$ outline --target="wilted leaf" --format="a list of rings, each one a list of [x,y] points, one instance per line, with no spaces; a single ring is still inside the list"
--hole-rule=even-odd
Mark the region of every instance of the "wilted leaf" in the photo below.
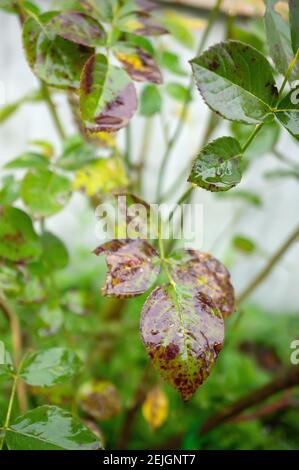
[[[235,309],[235,301],[234,290],[231,284],[229,271],[215,258],[209,254],[201,252],[197,250],[184,250],[173,253],[170,259],[169,269],[172,277],[176,283],[190,286],[196,288],[201,292],[212,299],[224,318],[228,317]]]
[[[54,33],[47,24],[58,12],[48,12],[36,18],[29,17],[24,25],[23,34],[23,42],[27,59],[29,64],[37,76],[51,86],[78,88],[80,83],[80,77],[84,65],[93,52],[93,49],[68,41]]]
[[[241,147],[237,140],[231,137],[222,137],[212,142],[202,149],[194,162],[188,181],[210,191],[226,191],[237,185],[241,180],[242,175],[241,171],[242,151]]]
[[[276,113],[276,117],[292,136],[298,140],[299,140],[299,87],[295,88],[297,89],[292,90],[285,96],[279,104]]]
[[[116,189],[124,188],[129,184],[126,175],[123,163],[119,157],[110,157],[112,158],[99,159],[82,168],[76,172],[75,179],[73,183],[73,189],[83,191],[90,197],[100,193],[108,193]]]
[[[80,363],[78,357],[70,350],[63,348],[53,348],[38,351],[28,354],[22,364],[20,372],[20,377],[28,384],[34,386],[52,386],[66,381],[70,379],[78,372]]]
[[[24,415],[16,419],[14,423],[10,425],[6,432],[6,440],[9,450],[97,450],[103,448],[97,437],[85,426],[68,412],[54,406],[41,406],[28,412]]]
[[[143,90],[140,99],[140,113],[142,116],[149,117],[154,115],[160,112],[162,105],[162,98],[160,93],[158,89],[155,85],[147,85]]]
[[[107,131],[109,132],[116,131],[127,125],[137,108],[137,100],[136,91],[134,85],[125,71],[117,67],[108,64],[106,57],[100,53],[91,57],[86,64],[82,73],[80,95],[80,106],[83,119],[88,130],[92,132]]]
[[[167,396],[159,386],[156,386],[148,392],[145,400],[142,407],[142,411],[144,418],[153,430],[155,430],[159,428],[163,425],[167,418],[169,405]]]
[[[265,120],[270,113],[272,106],[277,99],[278,94],[270,65],[263,55],[250,46],[237,41],[229,41],[217,44],[209,49],[200,56],[191,61],[195,82],[205,101],[212,110],[221,114],[224,118],[249,124],[256,124]]]
[[[48,170],[40,170],[31,171],[27,173],[22,183],[21,194],[23,201],[34,214],[37,217],[47,217],[56,213],[62,209],[68,200],[70,193],[71,185],[69,180],[63,176]]]
[[[132,79],[141,82],[148,81],[157,84],[161,84],[163,80],[162,75],[160,70],[156,64],[153,58],[149,53],[144,50],[140,48],[133,48],[123,47],[117,49],[116,56],[123,65],[125,69]]]
[[[104,28],[92,17],[81,12],[73,11],[68,11],[60,13],[52,18],[47,24],[47,28],[56,34],[69,41],[85,46],[96,47],[104,45],[106,41],[106,34]]]
[[[154,364],[159,370],[163,378],[178,390],[184,400],[188,400],[209,375],[223,344],[224,336],[224,323],[221,315],[211,298],[203,294],[199,289],[189,286],[176,285],[175,289],[172,285],[163,285],[155,289],[148,298],[142,310],[141,329],[142,338],[148,353]]]
[[[141,294],[148,290],[154,283],[160,271],[160,259],[155,249],[145,240],[127,240],[113,240],[104,244],[96,249],[94,252],[97,256],[103,254],[106,256],[106,262],[108,267],[108,271],[106,278],[105,287],[102,289],[103,295],[123,298],[136,296]]]
[[[275,64],[277,69],[282,75],[286,75],[290,63],[294,55],[292,48],[290,28],[288,24],[277,11],[276,6],[280,0],[267,0],[266,2],[265,25],[270,54]],[[291,75],[291,79],[294,80],[298,77],[299,71],[299,63],[294,68]]]
[[[83,384],[80,388],[78,397],[81,408],[89,415],[98,420],[107,420],[119,414],[121,410],[121,402],[119,394],[114,385],[108,382],[102,381],[95,382],[90,382]]]
[[[28,215],[20,209],[7,206],[0,208],[0,257],[2,257],[12,261],[31,261],[39,257],[41,253],[41,245],[38,237],[34,230],[32,222]]]

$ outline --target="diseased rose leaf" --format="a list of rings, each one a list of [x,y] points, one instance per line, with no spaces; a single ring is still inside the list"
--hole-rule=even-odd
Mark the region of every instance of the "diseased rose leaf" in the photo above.
[[[299,86],[289,92],[282,100],[278,105],[278,108],[275,114],[279,121],[295,139],[299,140]]]
[[[176,283],[193,287],[199,289],[202,293],[211,298],[222,314],[223,318],[227,318],[235,309],[235,299],[234,290],[231,284],[229,271],[215,258],[209,254],[189,249],[191,250],[183,250],[173,253],[169,261],[169,270],[172,277]]]
[[[269,51],[278,71],[285,76],[287,72],[290,63],[294,55],[292,48],[290,27],[280,14],[276,9],[279,0],[266,0],[265,26]],[[299,64],[297,63],[293,69],[290,77],[293,81],[299,77]]]
[[[177,285],[174,289],[173,285],[163,285],[156,288],[147,299],[142,310],[141,329],[142,340],[153,363],[159,370],[163,378],[179,392],[184,400],[188,400],[209,375],[223,345],[224,337],[224,322],[221,314],[211,299],[197,288],[190,285]]]
[[[278,94],[271,67],[266,58],[254,48],[238,41],[226,41],[213,46],[198,57],[192,60],[191,63],[196,84],[205,101],[210,108],[227,119],[250,124],[257,124],[265,120],[271,112],[271,108],[277,99]]]
[[[32,261],[36,259],[40,256],[42,250],[40,240],[34,230],[32,222],[28,215],[20,209],[8,206],[0,207],[0,256],[11,261],[20,261],[24,262],[28,261]]]
[[[124,298],[137,296],[147,291],[154,283],[160,271],[160,259],[155,249],[145,240],[133,240],[126,239],[122,240],[112,240],[98,247],[94,252],[97,256],[103,254],[105,255],[108,268],[105,285],[102,290],[103,295]]]
[[[121,47],[120,46],[116,52],[116,56],[118,60],[122,63],[125,69],[132,79],[136,81],[142,82],[146,81],[157,84],[161,84],[163,81],[162,75],[160,70],[156,64],[152,56],[146,51],[140,48]]]
[[[119,414],[121,410],[121,400],[118,391],[114,385],[106,381],[86,382],[80,387],[78,395],[79,404],[86,413],[97,420],[107,420]]]
[[[93,49],[67,40],[61,37],[51,30],[48,24],[57,14],[57,12],[49,12],[35,18],[29,17],[24,25],[23,32],[23,42],[26,55],[29,64],[35,74],[49,85],[64,88],[78,88],[80,83],[80,78],[83,67],[86,62],[93,53]]]
[[[209,191],[226,191],[234,187],[241,181],[242,173],[241,162],[242,164],[242,150],[238,141],[231,137],[220,137],[203,148],[193,163],[192,169],[188,181]]]
[[[47,29],[49,29],[56,34],[67,40],[84,46],[93,47],[97,47],[105,44],[106,40],[106,32],[99,22],[92,17],[81,12],[75,11],[66,11],[54,16],[47,24]]]
[[[108,64],[107,58],[101,54],[96,54],[89,59],[84,68],[82,73],[80,91],[80,105],[82,117],[87,129],[91,132],[95,132],[106,131],[111,132],[116,131],[127,125],[137,108],[137,99],[135,87],[127,73],[123,70],[117,67]]]

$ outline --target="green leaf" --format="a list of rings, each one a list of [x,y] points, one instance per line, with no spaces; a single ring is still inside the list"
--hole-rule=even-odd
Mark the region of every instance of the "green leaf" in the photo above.
[[[190,90],[184,86],[178,83],[171,82],[166,85],[166,90],[169,95],[175,100],[185,103],[185,102],[189,102],[192,100],[192,96]]]
[[[158,62],[161,67],[176,75],[181,76],[185,76],[186,72],[182,67],[180,63],[180,60],[177,54],[174,53],[169,51],[162,51],[158,57]]]
[[[235,310],[235,299],[234,290],[231,284],[229,272],[222,263],[208,253],[204,253],[197,250],[180,250],[171,255],[169,262],[169,271],[173,280],[180,285],[187,285],[197,289],[202,293],[213,300],[214,303],[221,313],[224,319],[230,316]]]
[[[23,42],[26,55],[29,64],[36,75],[48,84],[53,86],[65,88],[67,87],[78,88],[80,83],[80,78],[83,67],[86,62],[93,53],[93,49],[75,43],[67,40],[54,33],[48,26],[48,22],[56,16],[58,12],[49,12],[37,17],[29,17],[25,23],[23,30]]]
[[[270,54],[275,64],[278,71],[285,76],[287,72],[290,63],[294,55],[292,48],[290,28],[288,24],[276,10],[275,8],[279,0],[267,0],[266,2],[265,23],[267,38]],[[299,63],[293,69],[290,79],[295,80],[299,75]]]
[[[184,400],[188,400],[209,375],[222,347],[224,339],[224,322],[220,313],[211,299],[194,287],[177,284],[175,286],[169,285],[163,285],[156,288],[151,294],[143,306],[141,324],[141,333],[143,342],[152,361],[166,381],[178,390]]]
[[[60,13],[52,18],[47,24],[47,28],[59,36],[67,40],[84,46],[95,47],[101,46],[105,44],[107,39],[105,30],[94,18],[81,12],[73,11],[68,11]]]
[[[39,257],[41,253],[41,245],[38,237],[34,230],[32,222],[28,215],[21,210],[13,207],[6,206],[0,208],[0,257],[2,257],[12,261],[31,261]]]
[[[23,103],[23,100],[19,100],[12,103],[10,103],[0,108],[0,123],[2,123],[9,119],[15,112],[17,112],[20,107]]]
[[[80,91],[80,105],[82,117],[88,130],[92,132],[109,131],[116,131],[127,125],[129,121],[132,117],[137,107],[137,98],[135,88],[129,77],[125,71],[117,67],[108,64],[107,58],[103,54],[98,54],[91,57],[85,66],[82,73]]]
[[[296,168],[292,169],[279,169],[268,171],[264,174],[265,177],[269,179],[275,179],[290,178],[294,178],[298,180],[299,180],[299,166],[296,170]]]
[[[161,111],[162,103],[162,98],[160,93],[158,89],[155,85],[147,85],[143,90],[140,99],[140,113],[142,116],[149,117],[159,113]]]
[[[224,118],[249,124],[257,124],[265,120],[272,111],[272,107],[276,102],[278,94],[270,65],[265,57],[255,49],[250,46],[237,41],[227,41],[215,45],[198,57],[191,61],[195,82],[205,101],[212,110],[221,114]]]
[[[256,250],[256,246],[254,242],[248,238],[241,235],[236,235],[233,239],[232,243],[234,248],[246,254],[251,254]]]
[[[68,265],[69,259],[68,251],[62,241],[52,233],[46,231],[41,234],[41,240],[43,252],[40,262],[42,263],[43,267],[46,272],[63,269]]]
[[[12,175],[8,175],[4,177],[3,176],[1,183],[2,183],[0,191],[0,204],[3,205],[9,205],[19,198],[20,194],[20,185],[19,181],[15,180],[14,176]]]
[[[9,427],[6,433],[6,442],[9,450],[97,450],[103,448],[97,437],[85,426],[81,423],[68,412],[54,406],[40,406],[20,417]]]
[[[168,32],[170,33],[172,37],[185,47],[192,49],[194,45],[194,38],[192,33],[190,32],[190,28],[185,25],[184,17],[180,15],[173,11],[168,11],[163,17],[163,24]]]
[[[94,252],[98,256],[104,254],[108,268],[105,284],[102,290],[103,295],[124,298],[134,297],[145,292],[152,286],[160,272],[160,259],[155,249],[145,240],[127,240],[112,240],[98,247]]]
[[[10,169],[36,168],[45,168],[49,165],[49,161],[45,156],[38,153],[30,152],[25,152],[27,153],[22,154],[15,159],[9,162],[5,165],[5,168]]]
[[[241,180],[241,175],[242,150],[238,141],[231,137],[223,137],[215,140],[202,149],[198,156],[195,160],[188,181],[198,186],[211,191],[226,191],[237,185]]]
[[[85,382],[80,388],[78,394],[79,403],[82,409],[89,415],[97,420],[107,420],[119,414],[121,410],[121,400],[118,391],[114,385],[105,381]]]
[[[1,340],[0,343],[0,379],[4,377],[5,378],[7,378],[11,376],[13,372],[13,368],[12,361],[10,355],[6,350],[5,345]]]
[[[255,193],[251,191],[243,190],[231,190],[233,191],[217,193],[222,198],[230,198],[243,200],[252,205],[257,207],[261,207],[262,205],[262,200],[260,196]]]
[[[101,19],[109,22],[113,19],[114,15],[114,11],[115,12],[118,5],[118,0],[85,0],[84,3],[89,11],[91,11],[94,15],[99,17]]]
[[[289,16],[291,31],[291,38],[294,55],[296,54],[299,47],[299,1],[297,0],[289,0]]]
[[[153,58],[148,52],[144,50],[139,47],[134,48],[126,46],[119,46],[116,51],[116,56],[118,60],[122,63],[125,69],[132,79],[139,82],[143,82],[146,81],[157,84],[161,84],[163,80],[162,75],[160,70],[156,64]]]
[[[71,184],[67,178],[51,171],[39,169],[40,170],[31,171],[27,173],[22,183],[21,191],[21,195],[24,202],[36,217],[48,217],[60,211],[67,202],[70,194]]]
[[[299,106],[298,108],[299,100],[299,86],[289,92],[282,100],[278,105],[278,108],[275,114],[279,121],[295,139],[299,140]]]
[[[36,386],[47,387],[62,383],[70,379],[78,372],[80,364],[79,360],[76,354],[69,350],[64,348],[54,348],[37,351],[28,354],[22,364],[20,372],[20,376],[28,385]]]
[[[82,136],[76,135],[65,140],[63,144],[63,150],[62,154],[57,161],[57,166],[65,170],[70,171],[76,170],[86,165],[91,162],[97,158],[96,152],[96,147],[93,145],[85,142]]]
[[[15,7],[12,3],[12,0],[0,0],[0,8],[9,13],[16,13],[16,11]]]
[[[240,41],[244,43],[248,44],[252,46],[259,51],[264,54],[265,53],[265,49],[264,44],[265,44],[265,40],[252,32],[250,30],[244,29],[239,27],[234,24],[232,24],[229,28],[229,39],[234,40]]]

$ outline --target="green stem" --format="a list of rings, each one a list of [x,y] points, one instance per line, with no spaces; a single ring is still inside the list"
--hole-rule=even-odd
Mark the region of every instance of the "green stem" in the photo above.
[[[2,429],[2,436],[0,440],[0,450],[4,449],[3,448],[6,432],[10,424],[11,415],[15,396],[16,392],[18,379],[19,379],[18,375],[17,373],[14,377],[12,388],[9,401],[7,412],[4,424],[4,426]]]
[[[126,167],[128,172],[129,172],[132,166],[132,160],[131,162],[132,154],[131,156],[132,151],[132,147],[131,130],[131,126],[129,123],[125,129],[126,149],[124,158]]]
[[[43,82],[41,80],[41,89],[46,103],[56,129],[58,134],[63,141],[66,137],[66,134],[57,112],[56,107],[52,99],[52,97],[47,85]]]
[[[143,176],[146,169],[147,159],[148,154],[150,146],[153,126],[153,118],[147,118],[145,122],[144,127],[141,146],[140,152],[137,165],[136,186],[137,192],[142,195],[143,185]]]
[[[251,144],[252,142],[263,127],[265,123],[263,122],[257,125],[256,126],[254,130],[249,137],[245,143],[242,147],[242,154],[246,153],[245,152]]]
[[[266,265],[240,294],[237,300],[237,304],[242,304],[252,293],[269,275],[280,260],[294,242],[298,239],[299,235],[299,225],[296,228],[282,244],[269,260]]]
[[[161,192],[164,179],[165,173],[170,155],[173,148],[180,136],[182,132],[184,125],[185,117],[187,113],[189,106],[189,102],[188,97],[192,91],[193,87],[193,77],[191,77],[190,82],[188,88],[189,93],[186,93],[186,98],[183,105],[177,125],[173,134],[169,141],[163,156],[158,179],[156,195],[156,199],[159,200],[161,196]],[[197,51],[197,56],[201,53],[205,46],[207,39],[220,10],[222,0],[217,0],[215,5],[210,14],[206,29],[202,37]]]
[[[297,62],[299,57],[299,49],[298,49],[295,55],[290,63],[286,74],[283,82],[280,88],[277,101],[279,101],[286,85],[289,80],[291,74],[293,70],[293,69]]]

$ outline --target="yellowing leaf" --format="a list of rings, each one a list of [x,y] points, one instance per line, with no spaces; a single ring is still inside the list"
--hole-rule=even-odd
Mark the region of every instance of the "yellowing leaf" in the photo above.
[[[153,430],[157,429],[163,425],[167,418],[168,414],[169,405],[167,396],[159,386],[155,386],[154,388],[149,391],[144,402],[142,407],[142,411],[144,418]]]
[[[93,382],[88,382],[82,385],[79,391],[79,402],[83,410],[89,415],[98,420],[107,420],[119,414],[121,410],[121,400],[118,391],[113,384],[105,381],[95,381]]]
[[[128,183],[124,167],[121,161],[118,157],[114,157],[106,159],[99,159],[77,171],[73,184],[73,190],[81,190],[91,197],[99,193],[107,193],[113,190],[126,187]]]
[[[116,136],[114,133],[108,132],[106,132],[102,131],[104,132],[100,132],[94,133],[92,134],[93,138],[98,139],[101,145],[105,147],[114,148],[116,148]]]

